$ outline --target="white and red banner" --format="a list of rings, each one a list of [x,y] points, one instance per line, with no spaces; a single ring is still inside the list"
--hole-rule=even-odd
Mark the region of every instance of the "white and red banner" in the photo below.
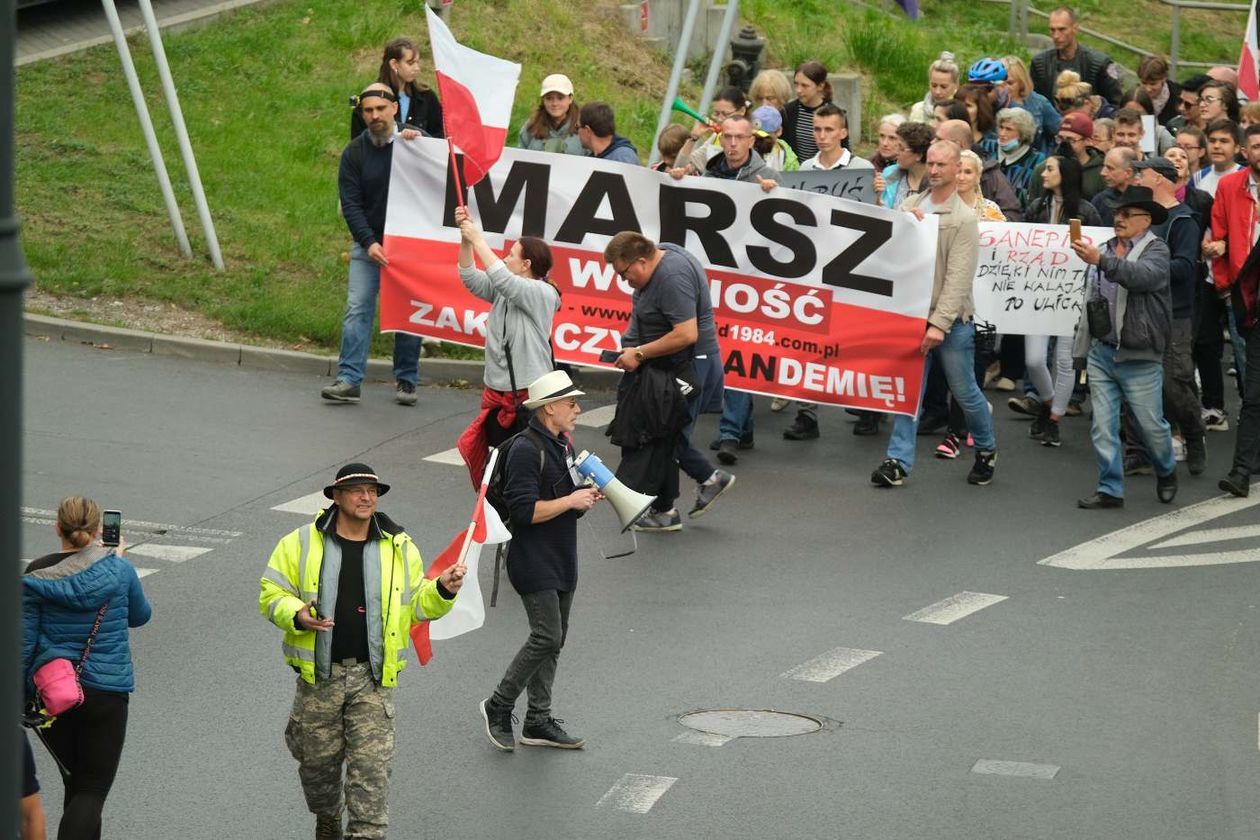
[[[470,525],[456,534],[449,545],[431,564],[425,575],[427,579],[436,579],[448,568],[457,564],[463,554],[463,562],[467,570],[452,609],[440,619],[413,623],[410,635],[421,665],[426,665],[433,657],[431,641],[450,639],[481,627],[485,620],[484,600],[480,589],[478,575],[480,553],[483,546],[496,546],[511,540],[511,534],[501,520],[496,510],[485,502],[485,495],[497,452],[494,452],[486,468]]]
[[[1079,321],[1083,305],[1088,267],[1069,246],[1070,229],[1068,225],[986,222],[980,223],[979,264],[973,290],[977,319],[994,325],[1000,334],[1072,336]],[[1084,241],[1099,246],[1115,234],[1110,227],[1082,227],[1081,234]]]
[[[549,242],[555,259],[551,277],[562,293],[562,307],[555,320],[553,342],[557,360],[600,367],[599,352],[618,349],[631,312],[631,290],[602,259],[604,245],[619,230],[638,230],[653,240],[679,243],[705,265],[729,388],[907,415],[917,411],[923,362],[919,351],[932,291],[937,233],[934,215],[921,222],[909,215],[815,193],[778,189],[766,194],[758,186],[705,178],[674,179],[647,169],[590,158],[507,149],[487,178],[470,190],[466,201],[493,243],[498,233],[506,243],[528,234]],[[381,330],[406,332],[477,347],[483,346],[488,305],[466,292],[456,272],[459,235],[453,219],[456,202],[445,143],[420,138],[395,144],[384,247],[390,263],[381,273]]]
[[[1260,32],[1257,28],[1260,24],[1256,10],[1260,5],[1260,0],[1252,3],[1242,45],[1238,69],[1238,90],[1249,101],[1260,101]]]
[[[515,93],[521,70],[520,65],[460,45],[440,17],[426,4],[426,11],[437,85],[441,99],[445,135],[465,154],[465,175],[469,185],[478,182],[498,159],[504,149]]]

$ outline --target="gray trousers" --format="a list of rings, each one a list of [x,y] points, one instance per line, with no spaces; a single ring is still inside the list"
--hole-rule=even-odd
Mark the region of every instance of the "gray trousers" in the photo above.
[[[502,708],[513,708],[522,691],[528,694],[528,707],[525,719],[525,727],[543,723],[551,717],[551,697],[559,655],[567,637],[568,619],[574,592],[544,591],[521,595],[530,627],[529,637],[513,659],[491,698],[494,704]]]
[[[333,663],[329,680],[310,685],[298,677],[295,701],[285,733],[286,744],[299,765],[299,774],[309,811],[320,816],[341,815],[343,799],[349,815],[346,838],[386,838],[388,785],[395,744],[393,689],[376,685],[369,663],[361,663],[346,667]]]

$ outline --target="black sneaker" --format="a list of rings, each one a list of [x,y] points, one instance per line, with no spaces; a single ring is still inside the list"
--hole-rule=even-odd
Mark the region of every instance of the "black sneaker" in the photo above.
[[[736,440],[721,440],[716,455],[718,462],[724,465],[735,465],[738,461],[738,456],[737,451],[738,445]]]
[[[818,438],[820,433],[817,420],[804,412],[799,412],[791,426],[783,431],[783,438],[786,440],[799,441]]]
[[[750,433],[749,435],[739,439],[736,448],[741,451],[755,449],[755,444],[754,435]],[[722,442],[722,438],[717,438],[710,442],[709,447],[711,451],[716,451],[720,450]]]
[[[1018,397],[1020,398],[1013,397],[1008,399],[1008,408],[1014,412],[1021,415],[1033,417],[1039,417],[1043,409],[1043,403],[1038,399],[1031,396]]]
[[[1174,471],[1165,476],[1157,476],[1156,481],[1157,498],[1163,503],[1167,504],[1172,502],[1176,495],[1178,488],[1178,483],[1176,469]]]
[[[974,464],[966,479],[970,485],[986,486],[992,482],[995,470],[996,451],[983,451],[977,450]]]
[[[1236,497],[1245,498],[1249,496],[1249,476],[1243,474],[1235,470],[1230,472],[1225,479],[1221,479],[1218,483],[1218,488]]]
[[[1039,438],[1043,446],[1054,447],[1061,447],[1060,430],[1060,424],[1052,420],[1047,420],[1045,428]]]
[[[486,736],[494,747],[499,750],[509,752],[515,749],[515,740],[512,727],[513,716],[510,709],[499,709],[489,698],[480,702],[479,709],[485,723]]]
[[[895,459],[889,458],[882,462],[871,475],[870,480],[873,485],[884,487],[894,487],[901,486],[908,474],[902,464]]]
[[[416,385],[399,380],[396,384],[395,400],[398,404],[406,406],[414,406],[417,402]]]
[[[1147,475],[1151,475],[1154,471],[1152,465],[1143,455],[1132,454],[1124,457],[1123,472],[1124,476]]]
[[[523,728],[520,741],[521,745],[544,746],[562,749],[581,749],[584,745],[584,739],[576,738],[566,733],[560,725],[564,721],[549,717],[544,723],[533,725],[526,724]]]
[[[335,402],[354,403],[360,402],[360,387],[343,380],[338,380],[321,390],[321,398]]]
[[[853,428],[853,434],[860,436],[869,436],[878,434],[879,428],[880,415],[878,412],[864,411],[859,413],[859,418]]]
[[[723,494],[735,483],[737,477],[723,470],[715,470],[716,478],[711,483],[698,485],[696,501],[688,516],[693,519],[703,516],[717,500]]]
[[[1050,414],[1050,409],[1048,405],[1044,405],[1032,422],[1029,429],[1029,437],[1035,440],[1040,440],[1045,432],[1047,427],[1051,423]]]

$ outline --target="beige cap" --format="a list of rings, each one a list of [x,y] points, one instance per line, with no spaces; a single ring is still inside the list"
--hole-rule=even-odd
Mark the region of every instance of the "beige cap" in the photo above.
[[[541,84],[540,98],[550,92],[557,92],[568,96],[572,96],[574,92],[574,88],[570,79],[565,74],[553,74],[546,77]]]

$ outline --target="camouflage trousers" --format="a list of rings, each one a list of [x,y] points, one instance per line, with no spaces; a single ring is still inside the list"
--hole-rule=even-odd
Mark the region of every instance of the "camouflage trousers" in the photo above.
[[[309,810],[316,815],[341,815],[343,801],[349,816],[345,837],[378,840],[386,837],[388,785],[395,744],[393,689],[376,685],[368,662],[347,666],[332,664],[330,679],[311,686],[298,677],[296,695],[285,735],[287,747],[299,764],[299,775]]]

